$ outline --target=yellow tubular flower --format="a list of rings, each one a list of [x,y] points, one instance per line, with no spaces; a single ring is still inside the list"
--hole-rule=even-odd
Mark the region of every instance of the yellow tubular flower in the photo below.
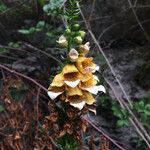
[[[79,73],[79,77],[82,82],[86,82],[91,79],[93,75],[92,74],[92,73],[83,74]]]
[[[72,96],[68,96],[67,101],[69,101],[71,106],[72,106],[79,109],[79,110],[84,109],[82,108],[86,105],[84,104],[91,105],[95,103],[95,100],[93,96],[91,96],[93,95],[88,92],[84,91],[82,96],[77,95],[75,96],[76,95]]]
[[[73,88],[77,86],[80,82],[79,75],[79,71],[78,70],[74,65],[70,64],[68,65],[67,65],[64,67],[62,72],[63,74],[65,84],[66,84],[71,87]]]
[[[93,58],[79,57],[76,62],[76,66],[80,72],[84,74],[94,72],[99,69],[99,67],[91,61],[93,61]]]
[[[50,86],[55,87],[62,87],[64,84],[64,78],[62,73],[61,73],[57,75],[56,75],[53,80],[51,84],[50,85]]]
[[[80,96],[84,95],[83,94],[81,89],[78,88],[80,87],[76,87],[74,88],[68,87],[67,90],[67,95],[70,96],[77,96],[75,95]]]
[[[91,105],[95,103],[95,100],[93,96],[91,96],[93,95],[88,92],[83,92],[85,97],[86,97],[86,104]]]
[[[80,87],[81,89],[89,92],[95,95],[97,95],[99,91],[106,93],[106,91],[104,87],[105,86],[100,85],[96,86],[97,82],[98,82],[98,78],[94,75],[93,74],[92,78],[91,78],[86,82],[81,82]]]
[[[90,79],[85,82],[81,83],[82,87],[88,87],[93,86],[97,84],[97,79],[96,81],[93,77],[93,75]]]
[[[73,95],[71,96],[67,96],[66,101],[72,103],[81,103],[79,102],[85,101],[85,96],[83,94],[82,96],[78,95]]]
[[[63,72],[63,75],[70,73],[74,73],[79,71],[78,70],[73,64],[67,64],[63,69],[62,74]]]
[[[71,63],[64,66],[61,73],[57,74],[54,78],[48,89],[48,93],[49,97],[53,100],[57,98],[59,95],[60,100],[67,102],[72,106],[80,110],[82,110],[85,105],[92,105],[96,102],[92,94],[97,95],[99,91],[106,93],[104,86],[100,85],[96,85],[99,81],[98,77],[92,74],[99,69],[99,65],[98,67],[95,63],[93,63],[93,57],[87,58],[84,56],[89,52],[90,48],[89,42],[88,42],[83,45],[81,44],[79,49],[77,49],[81,52],[79,55],[78,51],[73,48],[69,51],[68,58],[70,59]],[[66,38],[62,35],[57,42],[62,46],[66,46],[68,44]]]

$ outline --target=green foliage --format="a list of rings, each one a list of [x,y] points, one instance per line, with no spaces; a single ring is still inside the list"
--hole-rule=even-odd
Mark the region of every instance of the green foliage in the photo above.
[[[14,48],[19,48],[20,46],[19,42],[10,42],[9,41],[8,46]]]
[[[111,97],[107,95],[103,95],[99,97],[98,101],[98,105],[99,105],[103,107],[107,107],[111,105],[110,98]]]
[[[0,13],[1,13],[7,10],[7,6],[3,4],[0,3]]]
[[[126,109],[122,109],[118,102],[114,100],[113,100],[108,96],[101,96],[98,103],[99,103],[100,106],[105,107],[110,107],[111,105],[111,108],[113,115],[117,117],[118,119],[116,125],[119,127],[121,127],[125,125],[128,125],[129,121],[128,122],[129,117],[129,113]],[[144,125],[148,128],[150,128],[150,103],[149,105],[150,99],[150,93],[147,93],[149,94],[138,101],[140,102],[133,102],[133,108],[132,110],[143,124]]]
[[[149,150],[149,149],[143,140],[144,139],[142,139],[139,137],[134,137],[131,141],[132,144],[135,145],[134,147],[139,150]]]
[[[110,113],[116,117],[117,117],[117,119],[116,126],[118,127],[122,127],[126,125],[128,125],[128,119],[129,115],[127,111],[127,110],[121,108],[119,104],[116,100],[111,99],[111,97],[107,95],[103,95],[105,96],[100,96],[98,101],[98,105],[99,105],[104,108],[108,109],[112,109],[108,111],[112,111]]]
[[[56,40],[58,40],[58,36],[63,33],[63,31],[62,27],[59,27],[57,28],[44,21],[39,21],[36,25],[35,27],[31,27],[27,29],[22,29],[18,30],[18,32],[27,36],[28,37],[34,35],[34,33],[42,32],[42,35],[44,32],[46,39],[45,37],[43,45],[47,47],[47,46],[56,44]],[[12,44],[13,46],[15,46],[16,45],[17,47],[17,43],[14,45],[13,45],[13,43]]]
[[[56,39],[57,40],[59,35],[62,34],[63,30],[61,27],[57,28],[53,28],[52,26],[49,26],[49,31],[46,32],[47,38],[47,42],[51,44],[52,44],[56,43]]]
[[[120,127],[125,126],[123,125],[128,125],[128,121],[129,115],[127,110],[126,109],[122,109],[119,104],[115,101],[113,101],[112,104],[112,108],[111,108],[113,112],[113,113],[117,118],[118,116],[117,126]]]
[[[136,112],[137,115],[140,119],[143,124],[148,128],[150,128],[150,103],[149,105],[150,99],[150,93],[148,93],[148,95],[140,100],[139,102],[135,102],[134,105],[133,111]]]
[[[74,138],[67,134],[66,135],[59,139],[57,143],[59,144],[60,149],[65,150],[80,150],[80,149],[77,143]]]
[[[67,46],[68,51],[72,48],[77,48],[78,50],[78,47],[82,42],[85,35],[85,32],[83,31],[81,31],[81,27],[80,26],[77,22],[77,20],[79,16],[79,9],[77,5],[77,1],[75,0],[69,0],[67,4],[66,10],[64,14],[65,19],[66,17],[67,28],[66,26],[65,37],[67,38],[68,44],[68,48]]]
[[[26,34],[31,34],[37,32],[41,32],[45,27],[45,22],[43,21],[39,21],[35,27],[31,27],[28,29],[22,29],[18,30],[19,33]]]
[[[7,49],[0,47],[0,53],[4,53],[7,52]]]
[[[68,5],[68,9],[66,11],[66,15],[65,13],[68,25],[69,26],[73,28],[75,28],[76,25],[75,24],[76,20],[77,21],[79,14],[79,10],[77,5],[77,1],[75,0],[69,0]],[[79,25],[78,28],[77,30],[79,30]]]
[[[62,14],[62,12],[61,8],[63,4],[64,0],[49,0],[48,4],[44,5],[43,9],[45,13],[46,11],[47,15],[50,15],[55,16],[61,14]]]
[[[46,5],[45,4],[45,0],[38,0],[39,4],[42,6]]]

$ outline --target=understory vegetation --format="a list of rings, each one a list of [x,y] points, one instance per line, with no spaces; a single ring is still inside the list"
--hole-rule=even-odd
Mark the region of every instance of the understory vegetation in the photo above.
[[[125,77],[127,72],[121,73],[116,69],[118,65],[117,56],[113,58],[109,49],[115,49],[116,52],[119,46],[120,53],[124,47],[130,48],[129,54],[141,56],[141,51],[134,51],[133,48],[137,44],[131,41],[123,39],[118,39],[112,40],[108,43],[105,39],[101,42],[100,38],[108,31],[109,27],[99,36],[93,31],[96,26],[96,1],[90,2],[90,13],[88,19],[85,14],[89,11],[84,1],[70,0],[66,0],[10,1],[2,0],[0,3],[0,149],[3,150],[97,150],[150,150],[150,87],[149,72],[150,68],[149,59],[149,52],[146,51],[142,57],[141,64],[137,67],[140,71],[131,75],[138,88],[142,91],[140,96],[133,96],[138,91],[131,87],[131,91],[127,92],[128,86],[124,85],[121,79],[120,74]],[[140,48],[146,45],[145,49],[149,49],[149,40],[147,43],[142,41],[139,46]],[[93,24],[89,21],[95,18]],[[129,57],[125,55],[122,60]],[[147,41],[149,36],[146,34]],[[121,64],[127,64],[127,61]]]

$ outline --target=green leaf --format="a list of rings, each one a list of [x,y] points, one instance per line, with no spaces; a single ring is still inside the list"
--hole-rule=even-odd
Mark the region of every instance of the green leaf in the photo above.
[[[39,4],[42,6],[44,6],[45,2],[45,0],[38,0]]]
[[[141,101],[138,103],[140,109],[144,109],[145,104],[143,103],[145,102]]]
[[[146,122],[145,120],[143,124],[148,128],[150,128],[150,121],[148,119]]]
[[[44,28],[45,24],[45,21],[39,21],[36,26],[36,28]]]
[[[36,31],[35,27],[31,27],[29,30],[29,32],[30,34],[35,32]]]
[[[147,104],[145,107],[146,110],[150,112],[150,104]]]
[[[47,14],[51,9],[49,8],[51,8],[50,4],[48,4],[44,6],[43,9]]]
[[[6,5],[2,4],[0,4],[0,13],[6,11],[8,9]]]
[[[113,105],[111,109],[112,109],[114,115],[120,118],[123,118],[123,115],[122,110],[118,104],[117,103],[113,103]]]
[[[146,116],[150,116],[150,111],[145,110],[144,113]]]
[[[26,29],[21,29],[17,31],[20,33],[25,34],[30,34],[30,31]]]
[[[49,3],[44,6],[43,9],[48,15],[55,14],[58,12],[59,12],[59,11],[61,8],[63,4],[64,0],[50,0]]]
[[[118,120],[117,123],[117,127],[123,127],[124,125],[128,125],[128,121],[126,120]]]

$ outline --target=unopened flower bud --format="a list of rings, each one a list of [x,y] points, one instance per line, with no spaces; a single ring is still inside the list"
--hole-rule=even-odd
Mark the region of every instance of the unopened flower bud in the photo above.
[[[86,33],[83,31],[79,31],[79,35],[83,38],[84,38]]]
[[[80,29],[80,25],[78,24],[74,24],[73,29],[74,31],[78,31]]]
[[[67,33],[65,34],[70,34],[71,32],[71,31],[68,27],[65,32]]]
[[[61,36],[60,36],[58,41],[57,42],[60,46],[65,47],[67,47],[68,43],[65,36],[63,35]]]
[[[83,39],[82,38],[81,36],[77,36],[76,38],[75,36],[75,42],[78,44],[82,44]]]
[[[78,58],[79,54],[76,50],[72,48],[69,53],[69,57],[72,62],[75,62]]]
[[[88,53],[90,49],[90,43],[89,42],[85,43],[85,44],[80,46],[80,49],[84,55]]]
[[[80,48],[85,51],[89,51],[90,49],[90,42],[86,42],[83,46],[82,44]]]

